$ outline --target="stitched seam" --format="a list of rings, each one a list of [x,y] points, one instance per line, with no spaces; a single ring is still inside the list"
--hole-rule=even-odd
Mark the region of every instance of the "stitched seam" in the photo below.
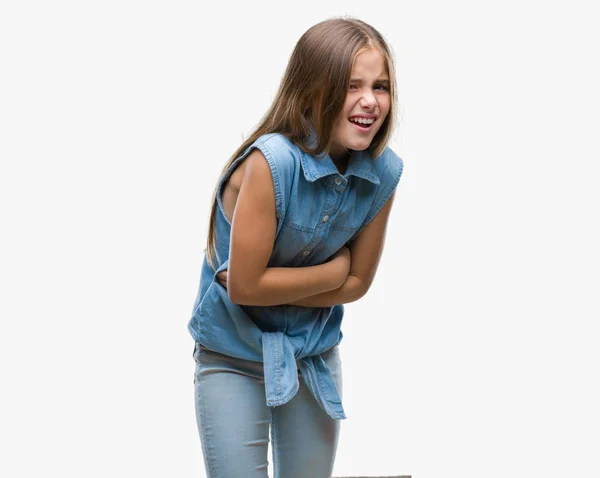
[[[320,382],[317,371],[315,366],[314,375],[310,366],[308,366],[308,376],[312,375],[315,381],[315,385],[316,389],[315,390],[316,394],[315,398],[318,403],[321,407],[327,414],[332,415],[328,405],[324,402],[326,402],[323,398],[322,392],[320,388]],[[314,367],[314,359],[312,359],[313,365]]]
[[[277,400],[273,401],[271,401],[272,406],[279,406],[284,404],[298,392],[299,386],[300,385],[294,385],[294,386],[290,392],[290,393],[284,396],[280,396]]]
[[[315,228],[311,228],[309,227],[296,224],[287,219],[285,220],[284,221],[284,225],[293,229],[298,230],[304,232],[313,233],[315,230]]]
[[[352,232],[356,230],[356,229],[361,226],[339,226],[331,225],[330,229],[346,232]]]
[[[275,342],[275,353],[276,371],[275,375],[276,389],[277,395],[280,401],[283,394],[281,383],[281,376],[280,357],[279,342],[277,339]]]
[[[274,473],[276,469],[277,470],[278,463],[277,461],[277,457],[275,449],[276,437],[276,432],[273,419],[273,412],[272,408],[269,408],[270,416],[270,426],[272,442],[271,441],[272,453],[273,461]]]
[[[324,177],[328,176],[332,174],[339,174],[339,170],[327,169],[318,173],[313,173],[312,169],[308,172],[306,166],[308,163],[308,159],[307,161],[306,156],[311,156],[302,151],[295,145],[299,151],[301,156],[301,160],[305,177],[309,182],[313,182]]]
[[[380,181],[378,177],[372,173],[368,174],[365,174],[359,171],[352,171],[352,175],[369,181],[373,183],[374,184],[380,184]]]
[[[363,227],[360,228],[357,234],[363,230],[368,224],[377,214],[382,208],[391,196],[395,190],[398,184],[403,171],[403,164],[404,163],[400,162],[400,166],[397,173],[392,181],[391,186],[386,192],[382,199],[368,216],[364,223]]]
[[[256,146],[255,143],[247,148],[245,152],[234,161],[220,179],[218,185],[216,193],[216,197],[219,209],[228,225],[231,226],[231,222],[230,222],[225,214],[221,198],[222,192],[223,187],[227,179],[232,175],[233,171],[237,168],[238,164],[242,162]]]
[[[331,373],[331,370],[327,364],[327,362],[323,359],[325,363],[325,365],[329,371],[329,374],[331,378],[331,383],[333,384],[334,388],[339,397],[339,394]],[[321,380],[322,375],[318,373],[318,378],[319,384],[322,390],[326,389],[325,388],[322,381]],[[323,392],[323,398],[329,403],[338,404],[342,402],[337,402],[329,399],[325,397],[325,395]],[[322,355],[321,353],[321,357],[322,359]]]
[[[278,222],[281,222],[281,217],[282,219],[284,213],[283,209],[283,200],[281,188],[280,177],[280,172],[276,162],[271,152],[264,143],[260,145],[260,149],[263,153],[268,162],[271,167],[273,173],[272,176],[274,184],[276,199],[276,206]]]
[[[204,408],[204,403],[202,389],[199,382],[197,386],[201,390],[198,392],[200,405],[199,410],[201,426],[200,432],[201,434],[201,442],[203,453],[208,470],[209,476],[206,478],[218,477],[216,460],[211,457],[208,452],[208,444],[207,437],[205,431],[205,416],[203,412]],[[201,364],[198,364],[201,370]]]

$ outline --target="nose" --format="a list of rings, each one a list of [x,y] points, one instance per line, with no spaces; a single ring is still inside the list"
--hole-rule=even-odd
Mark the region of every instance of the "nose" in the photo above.
[[[377,103],[376,98],[371,88],[363,88],[363,93],[360,102],[361,107],[368,109],[373,109],[376,105]]]

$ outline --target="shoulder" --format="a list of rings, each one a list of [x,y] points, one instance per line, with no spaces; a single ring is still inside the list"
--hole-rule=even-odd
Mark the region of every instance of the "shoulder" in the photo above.
[[[294,142],[282,134],[278,133],[271,133],[260,136],[248,149],[256,148],[260,150],[270,167],[272,173],[275,180],[285,182],[291,181],[298,171],[301,156],[301,152]]]
[[[265,150],[272,155],[295,156],[299,156],[299,149],[292,140],[280,133],[271,133],[260,136],[253,144],[255,146]]]
[[[388,145],[381,154],[374,161],[374,165],[382,183],[386,180],[391,182],[395,186],[398,182],[403,172],[404,162]]]
[[[276,199],[277,213],[277,217],[281,217],[287,208],[291,189],[299,170],[300,154],[299,148],[288,138],[281,134],[277,133],[272,133],[261,136],[249,146],[245,154],[249,154],[251,162],[248,164],[252,168],[256,168],[256,173],[264,177],[270,175],[272,180]],[[255,152],[256,148],[263,154],[261,155]]]
[[[375,217],[395,191],[399,183],[403,170],[403,161],[391,148],[386,147],[382,154],[375,159],[374,163],[376,171],[380,180],[380,184],[377,188],[374,197],[373,203],[369,214],[363,226],[369,223]]]

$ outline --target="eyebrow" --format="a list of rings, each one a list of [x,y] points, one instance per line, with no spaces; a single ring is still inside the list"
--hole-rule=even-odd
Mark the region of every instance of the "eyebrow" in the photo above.
[[[389,78],[381,78],[375,80],[375,83],[379,83],[390,84],[390,82]],[[350,82],[361,83],[363,82],[363,80],[359,78],[352,78],[351,77]]]

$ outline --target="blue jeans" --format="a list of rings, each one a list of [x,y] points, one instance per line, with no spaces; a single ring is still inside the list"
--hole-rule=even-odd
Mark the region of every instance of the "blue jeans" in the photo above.
[[[196,363],[195,380],[195,402],[197,422],[201,441],[207,478],[267,478],[269,433],[271,429],[274,478],[329,478],[332,473],[339,433],[339,421],[330,418],[320,406],[307,388],[303,378],[299,375],[300,388],[296,395],[286,404],[270,408],[266,403],[262,362],[247,361],[211,351],[196,343],[194,354]],[[336,387],[342,396],[342,376],[338,345],[321,355],[331,371]]]

